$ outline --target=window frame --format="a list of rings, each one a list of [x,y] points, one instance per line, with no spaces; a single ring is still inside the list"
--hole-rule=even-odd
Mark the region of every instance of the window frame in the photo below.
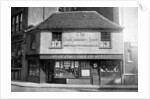
[[[23,13],[22,12],[18,14],[19,18],[18,22],[19,24],[19,30],[20,32],[23,28],[23,23],[22,25],[23,21]]]
[[[80,61],[80,78],[90,78],[92,74],[91,75],[91,70],[90,61]],[[89,70],[89,76],[82,76],[82,70]]]
[[[49,47],[50,49],[62,49],[63,47],[62,35],[63,33],[62,32],[52,32],[52,35],[51,35],[51,42],[50,42],[50,47]],[[58,40],[58,42],[60,42],[60,46],[54,46],[51,44],[54,43],[54,45],[55,45],[55,43],[57,42],[57,40],[56,41],[54,41],[54,34],[60,34],[60,38],[59,38],[60,40]],[[56,35],[55,35],[56,36]],[[57,37],[56,38],[57,38]]]
[[[112,49],[112,36],[111,32],[100,32],[100,36],[99,47],[101,49]],[[110,42],[110,43],[109,47],[105,47],[101,46],[101,43],[105,41],[105,42],[109,41]],[[106,40],[102,40],[102,34],[106,34],[104,35],[109,34],[109,38],[111,40],[108,40],[108,38],[106,37],[105,37]],[[104,38],[103,38],[103,39],[104,39]],[[106,38],[107,38],[107,39],[106,39]]]
[[[37,47],[36,42],[36,34],[35,33],[31,33],[30,36],[30,50],[35,51]],[[35,44],[34,47],[35,45],[35,49],[32,48],[33,44]]]
[[[133,62],[132,54],[132,50],[128,49],[127,52],[127,62]]]
[[[39,68],[37,60],[29,60],[28,63],[28,76],[33,76],[39,77],[40,75],[40,66]],[[36,70],[38,70],[38,73],[36,73]],[[32,72],[31,75],[30,74],[30,70]],[[36,66],[33,66],[33,64],[34,62],[35,64],[34,65]],[[32,64],[32,66],[29,65]],[[34,74],[36,75],[33,75]]]
[[[54,78],[73,78],[74,79],[74,78],[80,78],[80,66],[79,66],[79,61],[76,61],[76,60],[57,60],[55,61],[55,65],[54,65]],[[73,74],[67,77],[63,76],[62,77],[57,76],[58,72],[60,72],[60,71],[67,71],[67,70],[71,70],[72,71],[73,70]],[[70,65],[68,69],[65,68],[65,61],[67,62],[69,62]],[[59,62],[59,67],[56,67],[56,62]],[[75,62],[78,62],[78,67],[75,67]],[[75,76],[75,71],[77,72],[77,75]],[[73,63],[73,68],[72,68],[72,63]],[[71,70],[71,69],[73,69]],[[63,66],[62,66],[63,65]],[[71,77],[72,76],[72,77]]]
[[[12,34],[16,32],[22,31],[23,29],[23,12],[21,12],[17,13],[17,14],[12,16],[11,19],[12,19],[11,22],[11,32]],[[12,31],[12,29],[13,29],[13,30]]]

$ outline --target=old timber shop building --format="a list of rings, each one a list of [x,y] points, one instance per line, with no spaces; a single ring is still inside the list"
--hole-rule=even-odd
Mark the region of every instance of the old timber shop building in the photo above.
[[[27,48],[26,53],[26,58],[28,62],[28,72],[27,81],[43,83],[52,83],[75,84],[80,84],[103,85],[122,84],[122,79],[123,57],[123,33],[121,32],[123,28],[117,24],[107,19],[101,15],[94,11],[77,11],[75,12],[58,12],[53,14],[44,21],[26,32],[26,43],[27,41],[26,48]]]

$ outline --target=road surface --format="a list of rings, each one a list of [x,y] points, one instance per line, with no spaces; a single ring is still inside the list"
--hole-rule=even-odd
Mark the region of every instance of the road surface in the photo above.
[[[119,90],[121,89],[97,89],[89,88],[91,89],[85,88],[74,88],[76,89],[70,88],[42,88],[28,87],[23,87],[12,85],[11,86],[11,91],[14,92],[138,92],[138,90],[134,90],[124,89]]]

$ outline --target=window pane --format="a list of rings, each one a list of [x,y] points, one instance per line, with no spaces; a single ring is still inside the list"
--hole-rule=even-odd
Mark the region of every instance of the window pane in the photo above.
[[[132,61],[132,55],[131,50],[128,50],[128,61]]]
[[[75,61],[75,67],[78,68],[79,66],[79,62],[77,61]]]
[[[111,47],[111,37],[110,33],[106,32],[102,32],[101,35],[100,47],[102,47],[106,48]]]
[[[20,22],[19,25],[19,30],[22,30],[22,22]]]
[[[19,19],[17,14],[16,19],[16,24],[17,24]]]
[[[110,41],[110,33],[104,32],[102,32],[101,35],[101,41]]]
[[[34,60],[30,61],[29,62],[29,75],[32,76],[39,76],[39,67],[37,65],[36,61],[32,61]]]
[[[20,22],[22,22],[23,14],[21,12],[20,17]]]
[[[60,32],[56,33],[58,32],[53,32],[52,35],[52,41],[51,46],[54,47],[61,47],[62,46],[62,42],[61,37],[62,39],[62,34]]]
[[[36,35],[34,34],[32,34],[30,40],[30,46],[31,50],[35,50],[36,48]]]
[[[90,70],[81,70],[81,76],[90,76]]]
[[[60,62],[58,61],[56,61],[55,67],[58,68],[60,67]]]
[[[78,68],[74,68],[75,61],[60,61],[56,61],[55,65],[57,62],[59,62],[59,66],[61,63],[61,67],[59,68],[55,68],[55,77],[62,78],[74,78],[79,76],[79,72]]]

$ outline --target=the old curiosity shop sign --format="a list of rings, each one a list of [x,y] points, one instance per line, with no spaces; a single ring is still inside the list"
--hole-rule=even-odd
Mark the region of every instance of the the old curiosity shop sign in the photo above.
[[[79,32],[81,33],[71,33],[63,34],[66,36],[63,36],[63,46],[66,47],[98,47],[99,35],[99,33],[97,32],[91,33],[85,32],[87,33],[83,32]]]

